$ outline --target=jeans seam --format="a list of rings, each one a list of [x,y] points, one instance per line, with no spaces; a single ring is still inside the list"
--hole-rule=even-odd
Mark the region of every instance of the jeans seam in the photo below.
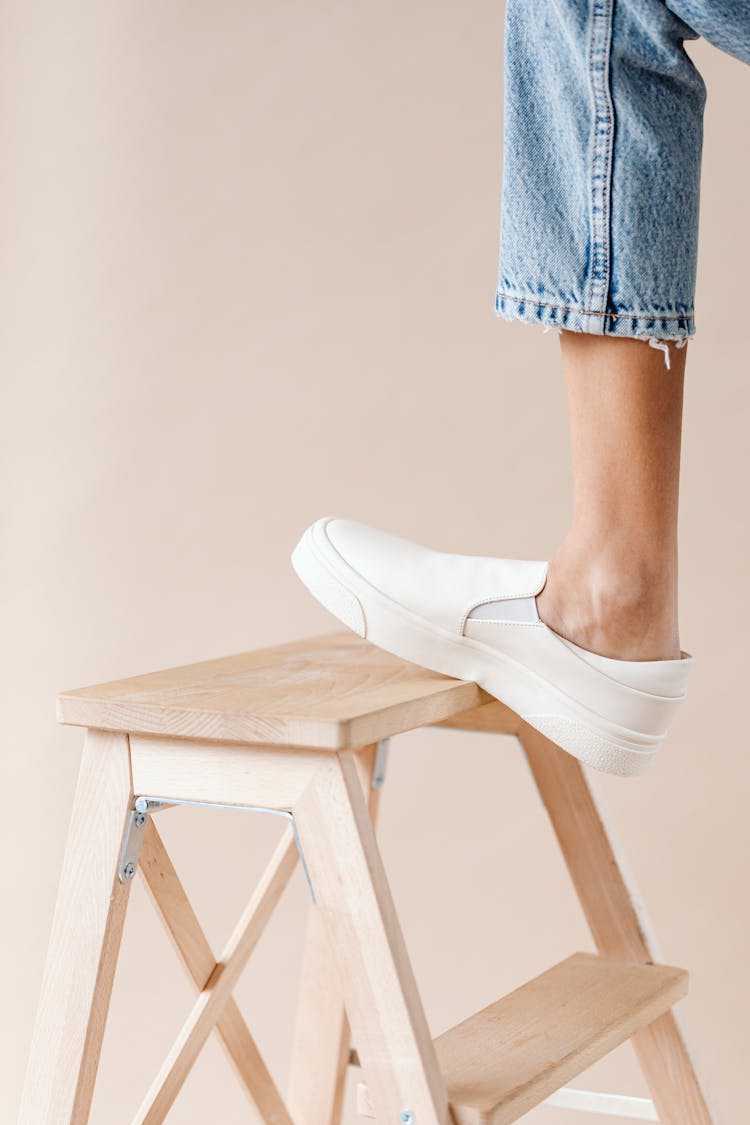
[[[609,76],[613,17],[613,0],[592,0],[589,54],[589,72],[591,84],[593,109],[593,130],[590,194],[591,262],[583,303],[598,310],[594,315],[606,315],[611,277],[611,203],[612,155],[614,128],[614,107],[611,93]]]
[[[691,320],[694,314],[692,311],[677,315],[663,315],[659,313],[649,312],[628,311],[618,313],[607,311],[589,309],[578,306],[567,306],[556,304],[546,301],[539,301],[529,297],[512,295],[498,288],[496,295],[506,300],[533,305],[537,307],[555,309],[560,311],[573,312],[588,316],[601,316],[610,319],[635,319],[656,321],[665,320],[670,321]]]

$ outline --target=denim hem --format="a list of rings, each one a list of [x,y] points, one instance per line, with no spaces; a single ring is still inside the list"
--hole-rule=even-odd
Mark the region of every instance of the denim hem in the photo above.
[[[686,315],[657,312],[648,313],[623,310],[617,311],[597,312],[573,306],[535,300],[529,297],[512,295],[499,289],[495,293],[494,312],[505,319],[556,327],[572,331],[594,334],[643,338],[680,339],[691,337],[696,333],[692,311]]]

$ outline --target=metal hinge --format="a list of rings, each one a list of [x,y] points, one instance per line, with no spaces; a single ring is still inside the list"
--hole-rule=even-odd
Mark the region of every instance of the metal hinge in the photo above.
[[[118,868],[118,877],[121,882],[127,882],[133,879],[136,873],[149,817],[152,813],[173,806],[191,806],[265,813],[286,818],[290,823],[308,888],[314,905],[317,903],[293,815],[290,811],[254,806],[237,805],[140,795],[134,801],[134,809],[130,812]]]
[[[383,786],[385,779],[386,769],[390,740],[390,738],[386,738],[379,741],[377,745],[374,765],[373,766],[371,788],[378,789]]]

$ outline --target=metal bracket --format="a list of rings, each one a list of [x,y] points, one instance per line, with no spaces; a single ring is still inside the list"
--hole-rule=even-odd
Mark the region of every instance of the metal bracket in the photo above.
[[[382,788],[385,780],[386,767],[389,748],[390,738],[386,738],[379,741],[377,744],[376,752],[372,775],[371,788],[376,789]]]
[[[280,816],[286,818],[290,824],[313,905],[318,905],[293,815],[290,811],[254,806],[238,805],[141,795],[136,798],[134,810],[130,812],[118,869],[118,877],[122,883],[131,880],[135,875],[150,814],[172,806],[189,806],[257,812]]]
[[[153,796],[139,795],[134,802],[134,809],[130,811],[118,868],[119,882],[127,882],[133,879],[136,873],[149,816],[153,813],[172,806],[185,805],[266,813],[287,818],[291,826],[305,877],[313,904],[317,902],[293,815],[290,811],[254,806],[236,805]],[[372,770],[371,787],[378,790],[384,786],[390,738],[385,738],[378,741]]]
[[[118,866],[118,879],[123,883],[130,881],[134,878],[139,860],[148,819],[148,813],[138,810],[136,802],[136,809],[130,812]]]

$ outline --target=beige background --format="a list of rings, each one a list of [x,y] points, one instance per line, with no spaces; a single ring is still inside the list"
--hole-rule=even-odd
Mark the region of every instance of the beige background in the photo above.
[[[81,731],[54,723],[55,691],[337,629],[295,577],[288,556],[304,526],[323,513],[352,516],[445,550],[547,558],[568,525],[570,493],[566,418],[556,335],[493,316],[500,187],[502,4],[258,2],[100,3],[14,3],[3,12],[2,57],[2,578],[4,769],[2,864],[4,999],[0,1120],[12,1122],[19,1097],[81,745]],[[691,697],[648,780],[604,779],[603,788],[661,942],[663,959],[691,968],[692,991],[680,1010],[722,1119],[732,1125],[746,1120],[748,899],[747,570],[748,389],[745,333],[747,154],[738,142],[750,93],[749,70],[699,43],[689,47],[709,82],[697,340],[690,346],[681,503],[681,640],[697,656]],[[431,1026],[435,1034],[575,949],[592,948],[529,777],[512,740],[439,731],[394,740],[381,820],[382,847]],[[191,995],[140,886],[134,886],[92,1118],[94,1125],[128,1122],[185,1013]],[[162,829],[215,946],[226,937],[279,829],[272,818],[183,810],[168,814]],[[299,872],[237,993],[275,1074],[284,1083],[307,897]],[[169,1118],[177,1123],[236,1125],[253,1119],[218,1047],[211,1041]],[[646,1093],[627,1046],[590,1075],[599,1086]],[[540,1107],[528,1120],[568,1125],[575,1115]]]

